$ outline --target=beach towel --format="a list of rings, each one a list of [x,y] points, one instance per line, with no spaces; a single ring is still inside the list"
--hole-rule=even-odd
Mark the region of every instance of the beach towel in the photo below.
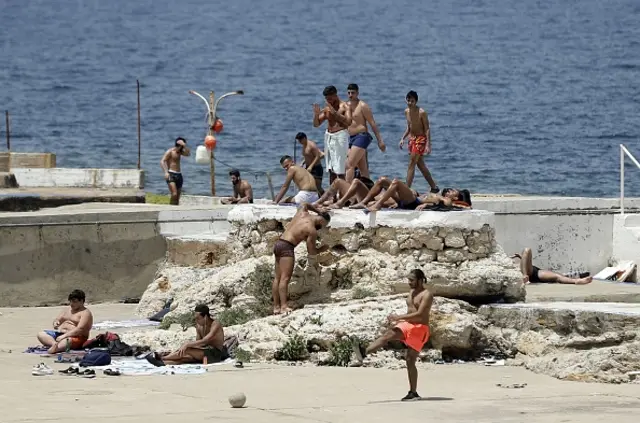
[[[205,365],[201,364],[170,365],[159,367],[154,366],[144,359],[135,359],[131,359],[113,360],[110,365],[104,366],[94,366],[89,368],[99,371],[109,369],[113,371],[118,371],[121,375],[130,376],[168,375],[205,374],[211,367],[234,364],[236,360],[230,358],[222,362],[209,364]]]
[[[92,330],[100,330],[109,328],[131,328],[151,326],[156,326],[161,323],[157,321],[152,321],[148,319],[132,319],[130,320],[114,321],[108,320],[100,322],[94,324]]]

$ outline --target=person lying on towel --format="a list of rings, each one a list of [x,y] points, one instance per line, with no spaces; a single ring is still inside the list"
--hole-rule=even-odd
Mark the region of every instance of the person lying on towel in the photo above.
[[[437,194],[431,194],[419,199],[420,203],[415,209],[418,210],[423,210],[431,208],[435,206],[443,206],[458,209],[471,209],[471,196],[468,190],[459,190],[452,188],[443,188],[441,195]]]
[[[202,304],[196,306],[194,311],[196,326],[196,340],[184,344],[176,351],[165,354],[160,354],[156,352],[151,352],[145,357],[147,361],[156,366],[198,363],[203,363],[206,356],[206,364],[210,364],[223,361],[230,357],[224,345],[224,333],[222,325],[211,317],[208,306]]]

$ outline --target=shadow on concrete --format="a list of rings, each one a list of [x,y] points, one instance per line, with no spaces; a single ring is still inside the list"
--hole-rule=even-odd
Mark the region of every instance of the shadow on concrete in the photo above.
[[[408,401],[409,403],[411,402],[432,401],[450,401],[454,400],[454,398],[448,397],[437,397],[433,396],[435,397],[423,397],[418,400],[414,401]],[[396,400],[391,400],[371,401],[367,403],[369,404],[377,404],[394,403],[398,403],[405,402],[398,399]]]

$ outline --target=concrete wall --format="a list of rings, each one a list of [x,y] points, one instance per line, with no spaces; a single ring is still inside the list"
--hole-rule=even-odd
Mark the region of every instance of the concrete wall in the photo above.
[[[531,248],[533,253],[533,261],[536,266],[564,273],[574,271],[590,271],[593,275],[608,265],[612,255],[613,225],[614,214],[608,213],[539,213],[531,212],[514,214],[496,214],[496,239],[508,255],[521,251],[526,247]]]
[[[17,153],[11,152],[11,164],[12,168],[56,168],[56,155],[52,153]]]
[[[615,215],[613,221],[613,235],[612,260],[617,261],[622,261],[633,260],[640,266],[640,215],[636,214],[627,214],[625,215]]]
[[[11,157],[9,153],[5,152],[0,152],[0,172],[4,173],[5,172],[9,172],[10,168]]]
[[[91,188],[144,188],[144,171],[136,169],[91,169],[57,168],[40,169],[34,168],[13,168],[12,170],[20,187],[68,187]]]
[[[153,278],[160,263],[164,260],[166,249],[165,239],[157,232],[156,223],[120,224],[95,224],[95,216],[88,215],[84,224],[75,224],[71,226],[46,226],[0,227],[0,306],[13,306],[55,304],[65,301],[69,292],[74,289],[84,289],[90,302],[118,301],[126,297],[140,297]]]

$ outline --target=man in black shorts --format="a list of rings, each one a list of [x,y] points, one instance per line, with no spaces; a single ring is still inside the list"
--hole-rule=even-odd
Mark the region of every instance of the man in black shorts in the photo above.
[[[515,254],[510,258],[516,258],[520,259],[520,269],[523,275],[525,283],[553,283],[570,284],[583,285],[588,284],[592,281],[592,277],[588,273],[584,274],[580,274],[581,278],[572,278],[548,270],[544,270],[532,265],[532,252],[530,248],[525,248],[522,254]]]
[[[323,168],[320,160],[324,157],[324,153],[320,150],[315,142],[307,139],[306,133],[300,132],[294,137],[302,146],[302,152],[304,160],[302,164],[313,176],[316,182],[317,190],[319,196],[323,195],[324,191],[322,187],[323,173]]]
[[[164,172],[164,176],[169,188],[170,194],[171,195],[170,204],[175,205],[179,204],[183,182],[183,177],[181,171],[181,164],[180,160],[182,156],[190,156],[190,150],[186,145],[186,141],[183,137],[178,137],[175,142],[175,146],[166,151],[161,161],[161,166]]]

